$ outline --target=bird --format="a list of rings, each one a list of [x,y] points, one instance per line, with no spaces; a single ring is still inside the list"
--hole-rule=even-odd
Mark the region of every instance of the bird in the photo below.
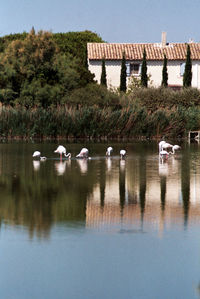
[[[32,157],[36,158],[34,157],[40,157],[41,156],[41,152],[39,151],[35,151],[32,156]]]
[[[166,142],[161,145],[161,150],[165,150],[169,149],[173,147],[174,146],[169,143]]]
[[[159,153],[160,158],[163,159],[167,159],[169,155],[169,154],[170,153],[165,150],[161,150]]]
[[[163,140],[159,142],[159,153],[161,151],[162,147],[163,144],[167,142]]]
[[[120,153],[121,159],[124,158],[125,158],[126,152],[126,150],[120,150]]]
[[[172,152],[169,153],[174,154],[175,154],[176,151],[181,149],[182,148],[178,145],[174,145],[172,148]]]
[[[34,158],[38,158],[43,161],[47,159],[45,156],[41,156],[41,152],[39,151],[35,151],[32,156]]]
[[[82,148],[80,152],[76,157],[77,158],[88,158],[88,154],[89,152],[87,148]]]
[[[108,147],[106,152],[106,156],[110,156],[112,151],[113,151],[113,148],[112,147]]]
[[[61,145],[60,144],[54,152],[55,153],[59,153],[60,154],[60,158],[62,161],[62,155],[63,155],[68,158],[70,157],[71,159],[71,154],[70,153],[66,154],[66,148],[63,146]]]

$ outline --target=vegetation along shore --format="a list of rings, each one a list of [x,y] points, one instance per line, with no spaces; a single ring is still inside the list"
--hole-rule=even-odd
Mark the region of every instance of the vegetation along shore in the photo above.
[[[121,80],[122,88],[115,90],[107,90],[105,66],[102,61],[102,79],[100,85],[95,82],[94,75],[90,73],[87,67],[87,42],[100,42],[104,41],[97,34],[89,31],[80,32],[58,33],[54,34],[41,31],[37,33],[32,29],[30,33],[14,34],[0,38],[0,137],[39,138],[138,138],[142,137],[153,138],[162,136],[179,137],[186,137],[189,130],[198,130],[200,126],[200,91],[190,87],[190,84],[177,91],[167,88],[166,70],[164,74],[164,84],[159,88],[147,87],[147,82],[150,78],[142,76],[145,83],[133,80],[128,87],[123,81],[123,73]]]

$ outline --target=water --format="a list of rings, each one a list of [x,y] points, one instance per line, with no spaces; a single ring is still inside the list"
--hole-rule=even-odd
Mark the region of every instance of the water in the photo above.
[[[74,157],[82,147],[88,147],[92,159],[87,161],[73,159],[60,161],[58,156],[53,153],[58,144],[52,143],[13,143],[0,144],[0,291],[0,298],[8,299],[47,298],[91,299],[106,298],[124,299],[187,298],[200,298],[200,146],[196,144],[183,144],[180,154],[170,157],[166,163],[159,163],[158,154],[157,142],[109,143],[114,149],[111,159],[106,158],[105,154],[108,144],[98,143],[63,143]],[[48,159],[44,161],[33,161],[32,154],[35,150],[40,150]],[[129,152],[125,160],[119,160],[119,151],[123,147]]]

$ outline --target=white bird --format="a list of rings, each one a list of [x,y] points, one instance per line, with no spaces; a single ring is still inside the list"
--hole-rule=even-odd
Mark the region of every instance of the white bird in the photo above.
[[[176,151],[181,149],[182,148],[178,145],[174,145],[172,148],[172,152],[169,153],[175,154]]]
[[[113,151],[113,148],[112,147],[108,147],[106,153],[107,156],[110,156],[112,151]]]
[[[120,150],[120,153],[121,159],[125,157],[126,153],[126,150]]]
[[[159,144],[159,153],[162,149],[162,145],[167,142],[163,140],[164,141],[160,141]]]
[[[166,142],[165,143],[161,145],[161,150],[165,150],[169,149],[173,147],[174,146]]]
[[[70,157],[71,159],[71,154],[70,153],[66,154],[66,148],[63,146],[61,145],[60,144],[54,152],[55,153],[59,153],[60,154],[60,158],[62,161],[62,155],[64,155],[64,156],[69,158]]]
[[[32,156],[33,157],[40,157],[41,156],[41,152],[39,151],[35,151]]]
[[[43,156],[42,158],[41,156],[41,152],[39,151],[35,151],[32,156],[34,158],[38,158],[43,161],[47,159],[47,158]]]
[[[88,154],[89,152],[87,148],[82,148],[80,152],[76,157],[77,158],[88,158]]]
[[[167,159],[169,155],[169,153],[165,150],[161,150],[159,153],[161,159]]]

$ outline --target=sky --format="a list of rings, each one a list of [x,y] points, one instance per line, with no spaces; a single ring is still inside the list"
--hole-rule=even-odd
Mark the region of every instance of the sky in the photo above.
[[[97,0],[4,0],[0,0],[0,37],[12,33],[16,33],[29,32],[33,26],[36,31],[41,30],[46,30],[54,33],[59,32],[80,31],[89,30],[98,34],[104,41],[112,43],[145,43],[160,42],[162,30],[167,33],[167,42],[188,42],[191,38],[196,42],[200,42],[200,0]]]

